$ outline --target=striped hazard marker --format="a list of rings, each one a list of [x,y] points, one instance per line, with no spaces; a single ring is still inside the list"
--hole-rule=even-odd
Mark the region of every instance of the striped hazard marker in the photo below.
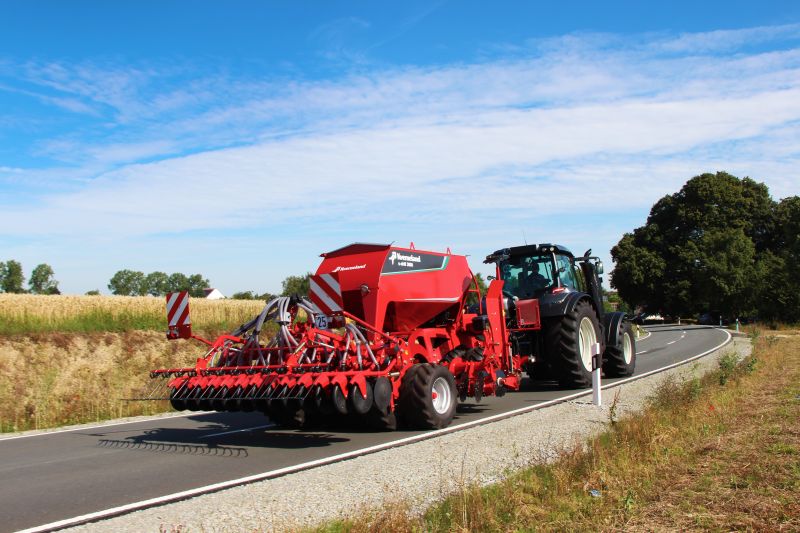
[[[310,281],[310,298],[323,314],[328,315],[342,311],[343,307],[343,301],[338,277],[334,272],[311,276]]]
[[[166,307],[168,323],[168,331],[167,336],[169,339],[182,338],[191,338],[191,323],[189,309],[189,296],[188,291],[181,291],[166,294]]]

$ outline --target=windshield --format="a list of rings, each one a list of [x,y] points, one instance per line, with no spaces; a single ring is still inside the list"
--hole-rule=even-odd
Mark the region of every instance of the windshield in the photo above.
[[[501,279],[505,282],[504,290],[521,299],[529,299],[537,296],[546,290],[554,286],[553,254],[542,254],[544,255],[522,256],[512,257],[500,263],[500,269]]]

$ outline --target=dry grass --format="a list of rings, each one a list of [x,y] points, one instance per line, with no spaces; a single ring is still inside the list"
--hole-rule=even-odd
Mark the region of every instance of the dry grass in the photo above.
[[[167,402],[128,402],[120,400],[149,382],[149,371],[155,368],[192,364],[204,348],[194,341],[167,341],[162,333],[133,331],[133,332],[80,334],[72,333],[49,333],[26,336],[0,337],[0,429],[4,432],[55,427],[67,424],[96,421],[120,417],[161,412],[169,409]]]
[[[160,297],[86,296],[55,296],[0,294],[0,335],[23,335],[48,332],[116,332],[138,330],[166,331],[165,299]],[[266,302],[241,300],[208,300],[197,298],[190,301],[191,316],[194,328],[201,331],[218,331],[229,330],[251,318],[261,310]]]
[[[733,356],[723,357],[717,371],[687,383],[665,381],[641,414],[610,423],[607,432],[563,452],[555,463],[533,465],[496,485],[467,487],[426,511],[423,516],[394,507],[365,513],[363,520],[329,523],[322,531],[510,531],[606,531],[717,530],[800,531],[800,337],[763,334],[756,337],[754,355],[740,363]]]
[[[166,327],[165,299],[152,297],[50,296],[0,294],[0,432],[45,428],[170,410],[166,402],[126,402],[121,400],[148,383],[150,369],[191,365],[205,349],[194,341],[167,341],[164,334]],[[253,317],[263,308],[264,302],[255,301],[191,299],[190,305],[193,327],[196,332],[212,337],[223,331],[229,331]]]

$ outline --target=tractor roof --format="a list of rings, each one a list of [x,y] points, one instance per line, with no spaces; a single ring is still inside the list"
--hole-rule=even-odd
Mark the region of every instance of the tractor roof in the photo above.
[[[501,260],[505,257],[516,256],[527,256],[546,253],[553,253],[562,254],[574,258],[574,254],[566,247],[562,245],[546,243],[536,244],[512,247],[498,250],[486,257],[484,263],[493,263]]]

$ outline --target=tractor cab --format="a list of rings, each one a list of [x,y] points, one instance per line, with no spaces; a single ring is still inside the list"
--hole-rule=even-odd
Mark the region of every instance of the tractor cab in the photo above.
[[[567,248],[558,245],[542,244],[521,246],[500,250],[489,256],[485,262],[496,262],[498,278],[504,280],[504,292],[520,300],[538,299],[548,295],[572,291],[585,291],[585,284],[582,271],[575,268],[574,256]]]

